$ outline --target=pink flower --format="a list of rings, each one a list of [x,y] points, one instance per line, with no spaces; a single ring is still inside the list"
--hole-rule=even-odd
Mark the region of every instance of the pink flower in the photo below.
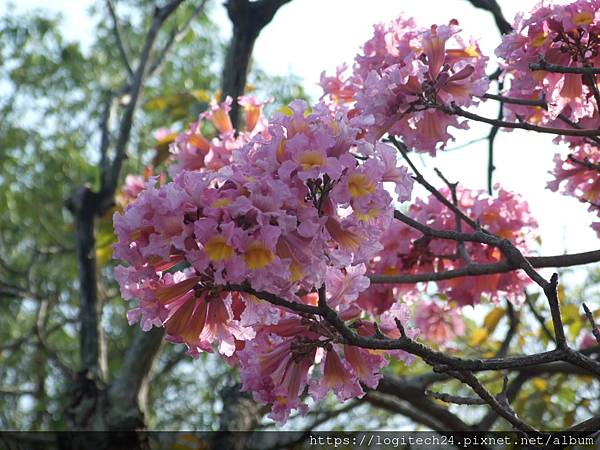
[[[242,390],[253,392],[255,400],[272,405],[271,418],[281,423],[286,421],[292,409],[301,409],[303,404],[300,396],[308,382],[308,371],[314,362],[316,347],[301,336],[283,340],[269,338],[262,334],[260,339],[256,339],[245,346],[244,350],[239,352],[240,364],[240,374],[242,382]]]
[[[340,358],[334,347],[326,352],[324,364],[322,364],[322,378],[318,379],[312,379],[309,390],[310,395],[317,401],[323,399],[329,390],[333,390],[341,403],[351,398],[361,397],[365,394],[361,387],[352,367],[347,361]]]
[[[446,345],[456,337],[464,334],[465,329],[463,320],[459,313],[459,310],[448,305],[441,306],[434,302],[427,302],[421,301],[416,304],[416,310],[415,323],[424,337],[428,340],[437,344]]]
[[[589,205],[589,211],[594,213],[600,217],[600,169],[600,151],[597,147],[590,144],[585,144],[578,147],[564,159],[559,153],[554,156],[555,167],[552,173],[554,179],[546,184],[549,189],[555,192],[561,188],[563,194],[572,196]],[[598,232],[599,227],[598,223],[593,223],[592,228]]]
[[[371,142],[376,142],[386,132],[400,136],[406,144],[416,150],[435,154],[437,146],[443,147],[452,136],[447,129],[451,126],[457,128],[466,128],[466,123],[444,112],[443,108],[455,104],[459,106],[470,106],[478,103],[478,99],[484,95],[489,84],[485,71],[487,58],[482,55],[476,42],[471,40],[467,43],[460,38],[458,24],[454,19],[449,25],[434,25],[427,29],[418,28],[412,19],[400,19],[376,26],[374,36],[363,47],[363,54],[356,57],[353,74],[342,80],[343,70],[339,69],[335,77],[321,76],[321,84],[332,107],[348,112],[353,122],[363,128],[362,135]]]
[[[456,253],[456,243],[452,241],[426,238],[409,226],[396,221],[381,239],[384,248],[370,264],[370,272],[386,275],[395,275],[452,270],[462,267],[466,264]],[[493,234],[512,241],[526,255],[536,246],[534,229],[538,226],[526,203],[520,196],[497,187],[496,197],[490,197],[484,192],[458,189],[458,200],[461,210],[480,223]],[[502,294],[514,302],[522,301],[523,289],[531,281],[519,271],[499,274],[456,278],[436,282],[438,290],[461,305],[478,303],[483,295],[494,301],[499,301]],[[426,201],[417,198],[408,210],[408,215],[419,222],[437,229],[455,230],[455,214],[431,195]],[[381,313],[385,311],[399,298],[408,293],[418,292],[416,285],[402,285],[395,287],[384,285],[373,285],[359,296],[358,302],[363,308]],[[475,243],[465,243],[465,248],[473,263],[493,263],[503,259],[503,255],[497,248]],[[443,194],[450,199],[450,192],[444,188]],[[463,223],[463,229],[469,228]]]
[[[554,119],[561,113],[565,114],[572,120],[576,122],[585,117],[592,117],[598,109],[589,86],[581,75],[529,70],[529,63],[538,63],[541,58],[549,63],[563,66],[576,67],[597,66],[599,62],[599,42],[597,38],[600,4],[597,0],[577,0],[568,5],[558,5],[551,2],[542,2],[535,7],[527,18],[520,17],[516,22],[514,32],[503,37],[503,42],[496,51],[497,56],[504,58],[504,71],[511,79],[510,88],[505,95],[512,97],[530,99],[546,98],[548,105],[548,112],[540,108],[519,106],[507,104],[507,109],[526,118],[534,123],[541,122],[546,123]]]

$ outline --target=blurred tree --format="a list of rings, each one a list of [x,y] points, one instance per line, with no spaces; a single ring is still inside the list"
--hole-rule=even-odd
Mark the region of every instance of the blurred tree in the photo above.
[[[183,354],[179,348],[161,349],[162,332],[146,334],[128,326],[110,262],[115,191],[124,173],[140,173],[167,148],[158,144],[152,132],[167,124],[178,130],[197,117],[220,86],[219,75],[225,47],[217,38],[218,30],[207,17],[208,2],[165,1],[161,7],[149,0],[113,1],[100,1],[89,10],[96,23],[90,47],[66,40],[61,33],[61,18],[40,10],[19,14],[10,12],[0,19],[0,107],[3,119],[0,128],[0,299],[0,429],[95,429],[155,427],[168,428],[215,426],[215,389],[199,389],[204,383],[189,363],[182,368]],[[303,94],[296,79],[272,79],[258,71],[250,77],[257,92],[279,90],[281,102]],[[205,358],[206,376],[214,378],[213,388],[226,384],[228,370]],[[282,2],[259,2],[251,6],[269,8],[271,18]],[[251,56],[238,77],[245,81]],[[187,404],[181,393],[187,390],[194,400]],[[233,66],[222,70],[234,73],[240,68]],[[202,397],[203,408],[198,408],[195,398]]]

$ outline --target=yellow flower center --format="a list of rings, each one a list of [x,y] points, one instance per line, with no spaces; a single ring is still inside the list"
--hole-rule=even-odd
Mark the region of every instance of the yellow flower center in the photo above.
[[[364,222],[374,218],[378,217],[379,213],[379,209],[375,207],[371,207],[368,212],[365,213],[357,210],[355,212],[359,220]]]
[[[277,148],[276,153],[276,157],[278,162],[282,162],[286,147],[286,140],[282,138]]]
[[[232,202],[232,200],[227,198],[222,198],[217,200],[210,206],[213,208],[222,208],[227,206],[231,204]]]
[[[481,55],[476,46],[472,45],[468,47],[463,49],[450,49],[446,50],[447,57],[448,56],[460,58],[473,57],[478,57]]]
[[[325,158],[323,154],[317,151],[313,150],[307,150],[302,153],[299,158],[299,162],[300,162],[303,170],[309,170],[314,168],[323,166],[325,163]]]
[[[532,40],[532,45],[536,48],[543,46],[545,42],[547,37],[547,33],[543,32],[538,32],[540,33],[536,34]]]
[[[225,237],[221,235],[211,237],[204,246],[204,250],[211,261],[216,262],[221,260],[225,261],[229,259],[233,256],[234,251],[232,247],[227,244]]]
[[[244,253],[243,257],[247,266],[251,270],[255,270],[264,268],[268,265],[274,260],[275,256],[272,251],[261,242],[259,241],[252,241],[247,247]]]
[[[594,14],[588,11],[583,11],[574,15],[572,19],[573,24],[577,26],[584,26],[588,25],[592,23],[594,19]]]
[[[358,173],[354,173],[349,176],[348,181],[348,187],[351,197],[362,197],[371,194],[375,191],[375,185],[366,175]]]

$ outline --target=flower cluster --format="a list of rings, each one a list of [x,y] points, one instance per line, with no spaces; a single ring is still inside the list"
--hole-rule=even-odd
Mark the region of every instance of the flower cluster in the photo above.
[[[598,108],[592,98],[597,87],[596,76],[573,73],[559,73],[541,70],[532,72],[528,65],[542,61],[550,64],[578,68],[598,66],[600,45],[600,0],[578,0],[568,5],[558,5],[551,2],[540,2],[526,19],[523,15],[518,16],[514,25],[514,32],[505,36],[495,53],[504,60],[503,70],[510,76],[510,87],[507,92],[507,96],[528,100],[545,99],[548,105],[547,111],[540,107],[535,108],[513,105],[505,105],[513,114],[534,123],[546,123],[556,118],[561,113],[567,115],[571,120],[576,122],[583,118],[593,117]]]
[[[448,271],[465,267],[467,263],[458,251],[456,242],[422,236],[417,230],[396,221],[382,238],[384,248],[370,265],[371,272],[384,275],[400,275]],[[494,198],[482,192],[459,188],[457,192],[458,207],[470,217],[480,222],[481,226],[493,234],[509,240],[526,254],[535,246],[535,235],[532,231],[538,226],[530,212],[527,204],[520,196],[495,186],[499,190]],[[503,296],[514,302],[521,301],[524,289],[531,280],[519,272],[509,272],[496,274],[456,278],[437,281],[437,292],[460,306],[477,304],[483,295],[495,303]],[[437,200],[433,195],[426,200],[415,199],[407,214],[419,222],[441,230],[456,230],[456,214]],[[384,311],[400,297],[407,295],[412,298],[419,292],[415,283],[391,287],[387,285],[374,285],[361,294],[358,301],[367,309],[374,311]],[[504,257],[498,248],[474,242],[465,242],[464,249],[472,264],[496,263]],[[463,222],[463,231],[474,232],[472,228]],[[441,192],[450,200],[451,194],[448,188]],[[430,327],[420,328],[427,335]],[[432,341],[437,333],[432,332]],[[425,320],[421,318],[420,323],[424,324]]]
[[[562,186],[562,192],[566,195],[572,196],[589,205],[589,211],[600,217],[600,152],[596,146],[588,144],[578,147],[565,158],[560,154],[556,154],[554,158],[555,167],[552,173],[554,179],[547,183],[547,187],[556,193]],[[600,237],[600,221],[592,223],[592,227]]]
[[[124,299],[138,299],[138,304],[128,315],[130,323],[139,322],[145,331],[154,326],[164,327],[169,340],[186,344],[192,356],[216,347],[220,353],[240,363],[245,388],[254,392],[257,400],[273,404],[273,417],[283,421],[294,407],[302,409],[300,395],[307,384],[312,396],[318,400],[331,388],[341,400],[363,394],[359,381],[373,387],[380,376],[379,370],[386,362],[384,355],[337,344],[332,329],[319,320],[304,318],[247,293],[265,291],[297,304],[316,305],[315,292],[325,284],[328,305],[346,320],[354,320],[359,333],[373,335],[373,322],[363,321],[366,313],[353,301],[369,286],[365,265],[381,248],[379,241],[392,220],[391,196],[384,188],[384,182],[395,183],[399,201],[410,199],[412,181],[405,167],[397,167],[395,149],[381,143],[373,144],[359,138],[360,133],[342,112],[333,112],[322,104],[311,110],[301,100],[289,104],[289,114],[276,114],[265,129],[247,138],[246,143],[229,151],[216,151],[216,138],[199,165],[189,165],[181,154],[202,141],[198,123],[176,143],[179,158],[173,181],[158,187],[153,177],[123,213],[115,212],[114,221],[118,242],[114,247],[114,256],[130,265],[118,267],[116,273]],[[227,117],[227,105],[214,105],[207,116],[219,131],[219,144],[236,135]],[[405,309],[390,309],[379,318],[383,332],[397,333],[394,317],[407,322]],[[309,373],[315,376],[321,370],[322,381],[308,381]],[[394,356],[410,360],[403,352],[391,352]]]
[[[428,29],[418,28],[412,19],[400,18],[389,23],[376,25],[374,36],[363,45],[363,53],[356,57],[352,74],[344,79],[344,65],[337,71],[336,76],[321,76],[321,84],[327,97],[335,107],[352,108],[350,115],[365,131],[367,139],[376,140],[386,133],[401,136],[405,143],[416,150],[435,154],[437,144],[444,146],[452,137],[448,130],[449,126],[466,129],[467,123],[446,112],[453,105],[467,107],[476,104],[488,89],[489,81],[485,75],[486,58],[482,55],[476,42],[472,40],[465,42],[459,35],[460,29],[456,20],[452,20],[448,25],[433,25]]]
[[[259,102],[255,97],[243,96],[237,99],[244,112],[244,132],[235,133],[229,114],[231,110],[232,99],[228,97],[225,101],[220,104],[212,100],[208,111],[200,115],[199,120],[190,124],[186,131],[177,135],[170,149],[175,159],[175,163],[169,166],[169,172],[172,177],[183,170],[210,170],[215,171],[229,164],[234,151],[249,142],[253,136],[265,131],[267,123],[266,119],[262,116],[262,110],[265,102]],[[202,132],[207,123],[211,124],[217,134],[213,139],[207,139]]]

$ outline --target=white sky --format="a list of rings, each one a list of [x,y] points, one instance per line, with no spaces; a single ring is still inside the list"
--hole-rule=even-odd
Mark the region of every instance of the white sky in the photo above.
[[[499,44],[499,33],[489,12],[474,9],[466,0],[343,0],[294,0],[282,8],[261,35],[255,47],[254,59],[269,75],[294,73],[302,79],[308,92],[316,99],[321,94],[316,84],[323,69],[330,73],[343,62],[351,63],[361,44],[371,36],[373,24],[395,18],[403,11],[425,26],[435,23],[446,23],[453,18],[457,18],[466,33],[480,39],[480,44],[484,53],[493,56],[493,49]],[[557,148],[551,141],[551,136],[536,135],[521,131],[499,133],[496,142],[495,180],[500,181],[505,188],[516,191],[524,195],[540,224],[540,233],[543,238],[541,253],[548,255],[557,253],[584,251],[600,247],[600,241],[589,227],[594,217],[586,211],[586,206],[571,198],[555,194],[545,189],[546,182],[550,179],[548,172],[552,167],[552,158]],[[439,167],[450,180],[459,180],[464,187],[486,189],[487,145],[485,141],[427,161],[426,173],[433,173],[433,167]],[[65,17],[64,28],[67,38],[90,42],[93,25],[86,13],[91,0],[19,0],[17,10],[39,7],[61,12]],[[533,0],[499,0],[510,23],[517,10],[526,10],[538,2]],[[473,123],[471,131],[456,133],[458,144],[487,135],[489,127]],[[215,6],[213,16],[219,25],[221,36],[226,40],[231,28],[223,6]],[[496,117],[496,105],[489,102],[480,112],[490,117]],[[4,13],[8,5],[7,0],[0,0],[0,16]],[[434,176],[430,175],[428,180],[439,183]]]

